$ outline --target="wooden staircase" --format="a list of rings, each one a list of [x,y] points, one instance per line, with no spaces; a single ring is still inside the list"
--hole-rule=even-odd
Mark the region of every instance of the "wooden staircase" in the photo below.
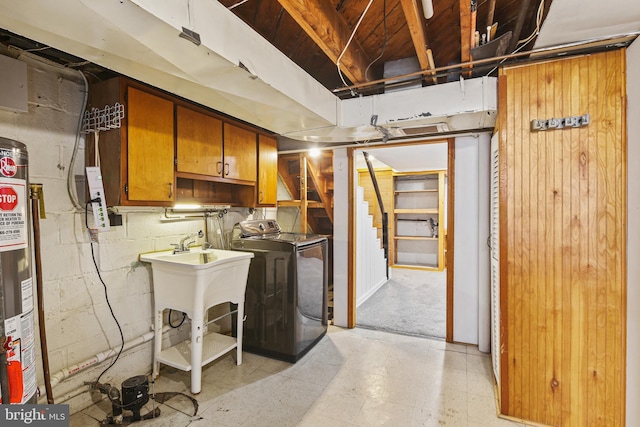
[[[278,172],[282,182],[294,199],[277,201],[278,207],[296,207],[300,210],[301,226],[299,232],[325,235],[328,240],[328,276],[329,280],[328,287],[328,318],[331,323],[333,319],[333,192],[334,188],[333,171],[333,157],[332,152],[322,152],[318,157],[310,157],[307,153],[293,154],[278,154]]]
[[[278,172],[283,183],[294,199],[288,200],[278,200],[278,207],[299,207],[301,217],[301,232],[306,233],[310,232],[324,235],[333,236],[333,158],[331,152],[322,152],[319,156],[312,158],[307,153],[281,154],[278,159]]]

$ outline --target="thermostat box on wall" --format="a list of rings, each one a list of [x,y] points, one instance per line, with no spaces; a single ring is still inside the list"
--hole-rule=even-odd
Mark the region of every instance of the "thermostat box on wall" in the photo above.
[[[2,75],[2,79],[0,79],[0,109],[17,112],[28,112],[27,72],[27,64],[21,61],[2,55],[0,55],[0,75]]]

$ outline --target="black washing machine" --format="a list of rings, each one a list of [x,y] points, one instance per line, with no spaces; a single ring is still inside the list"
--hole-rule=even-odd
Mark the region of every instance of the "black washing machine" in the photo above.
[[[328,281],[327,238],[322,235],[282,232],[276,220],[246,220],[234,226],[231,245],[232,249],[255,253],[249,269],[245,299],[245,316],[243,339],[243,350],[291,362],[295,362],[310,350],[326,333],[328,321]]]

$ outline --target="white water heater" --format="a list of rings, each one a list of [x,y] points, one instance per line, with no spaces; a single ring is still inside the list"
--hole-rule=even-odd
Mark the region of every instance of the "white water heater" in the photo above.
[[[34,298],[31,261],[28,172],[28,153],[24,144],[16,141],[0,137],[0,338],[6,337],[4,345],[7,363],[0,367],[0,380],[5,380],[0,389],[0,397],[3,403],[22,404],[27,403],[37,403],[36,350]],[[1,395],[3,389],[10,396]]]

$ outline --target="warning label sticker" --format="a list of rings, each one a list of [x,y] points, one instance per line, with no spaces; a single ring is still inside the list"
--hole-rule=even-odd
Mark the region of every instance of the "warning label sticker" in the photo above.
[[[28,238],[27,205],[27,192],[25,180],[4,178],[0,180],[0,252],[24,248],[27,247]]]

